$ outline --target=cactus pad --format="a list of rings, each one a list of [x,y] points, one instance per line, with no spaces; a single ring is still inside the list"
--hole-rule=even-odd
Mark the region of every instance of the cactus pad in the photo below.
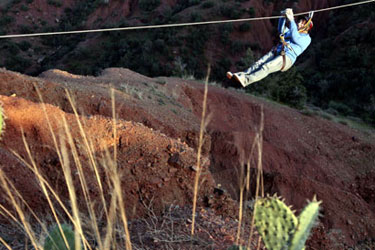
[[[255,220],[255,224],[258,230],[262,237],[267,249],[274,249],[272,250],[285,249],[290,241],[296,229],[298,224],[298,220],[288,206],[277,197],[273,196],[274,197],[268,197],[257,201],[256,206]]]
[[[68,247],[66,244],[59,228],[57,225],[49,232],[49,234],[46,239],[44,245],[44,250],[74,250],[75,248],[75,237],[74,232],[69,225],[62,224],[61,226],[63,234],[65,237],[68,244]]]
[[[315,223],[317,218],[319,215],[319,206],[321,202],[318,202],[315,197],[314,197],[313,201],[308,204],[303,210],[299,216],[298,219],[299,222],[297,228],[296,232],[293,237],[290,248],[290,250],[298,250],[303,249],[306,241],[309,235],[311,230]]]

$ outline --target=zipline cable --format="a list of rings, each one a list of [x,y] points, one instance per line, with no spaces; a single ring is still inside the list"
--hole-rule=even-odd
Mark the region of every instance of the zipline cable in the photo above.
[[[277,19],[284,16],[272,16],[268,17],[259,17],[240,19],[224,20],[216,21],[194,22],[189,23],[169,24],[154,25],[138,26],[127,27],[111,28],[102,29],[82,30],[73,31],[53,32],[40,33],[22,34],[4,35],[0,36],[0,38],[14,38],[29,37],[42,36],[57,35],[78,34],[87,33],[106,32],[115,31],[134,30],[151,29],[164,28],[201,25],[216,24],[228,23],[239,22],[252,21],[272,19]],[[366,3],[375,2],[375,0],[368,0],[354,3],[337,6],[316,10],[312,12],[320,12],[337,9],[359,5],[366,4]],[[311,12],[311,11],[305,12],[295,14],[294,16],[298,16],[307,14]]]

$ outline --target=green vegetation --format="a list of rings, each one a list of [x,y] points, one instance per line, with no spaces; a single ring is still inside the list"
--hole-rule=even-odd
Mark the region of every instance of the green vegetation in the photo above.
[[[47,3],[50,5],[57,7],[61,7],[62,6],[62,2],[59,0],[47,0]]]
[[[49,234],[45,240],[45,241],[43,249],[46,250],[75,250],[75,236],[74,232],[70,226],[65,224],[61,224],[61,230],[58,225],[55,226],[49,233]]]
[[[364,5],[351,10],[343,10],[337,13],[331,12],[326,24],[328,34],[320,35],[322,33],[313,34],[313,42],[305,55],[298,60],[303,61],[309,61],[308,65],[301,66],[301,73],[305,80],[304,84],[307,90],[308,96],[308,102],[325,110],[336,110],[338,114],[346,116],[354,116],[359,117],[367,123],[375,125],[375,88],[373,81],[375,74],[373,67],[375,63],[375,50],[373,43],[375,36],[375,31],[370,29],[366,26],[361,27],[357,25],[366,21],[375,22],[375,15],[368,6]]]
[[[22,5],[20,8],[21,11],[28,11],[29,9],[30,8],[26,5]]]
[[[140,9],[144,11],[151,11],[158,7],[160,4],[160,0],[140,0],[138,4]]]
[[[211,8],[215,6],[215,2],[211,1],[204,1],[201,6],[202,8],[206,9]]]
[[[8,15],[3,15],[5,16],[0,17],[0,26],[5,26],[10,24],[15,21],[14,20],[14,18],[13,17]]]

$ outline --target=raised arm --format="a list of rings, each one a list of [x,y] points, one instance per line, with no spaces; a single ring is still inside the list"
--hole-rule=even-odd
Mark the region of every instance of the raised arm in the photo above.
[[[285,26],[286,22],[286,21],[285,17],[281,17],[279,20],[278,25],[278,31],[281,35],[283,33],[284,29],[284,27],[286,28]]]

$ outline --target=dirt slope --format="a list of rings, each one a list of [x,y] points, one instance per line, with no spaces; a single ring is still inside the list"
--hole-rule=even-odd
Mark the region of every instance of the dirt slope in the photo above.
[[[6,132],[1,143],[1,162],[8,174],[15,170],[22,171],[22,164],[9,152],[9,148],[16,149],[25,157],[24,147],[20,135],[20,124],[24,127],[27,140],[31,144],[39,163],[45,166],[46,171],[56,168],[56,156],[37,94],[34,84],[39,88],[47,105],[47,112],[52,116],[65,115],[71,127],[77,126],[68,100],[65,95],[65,87],[71,93],[86,125],[88,135],[96,136],[95,145],[96,154],[100,159],[104,144],[111,146],[111,120],[112,114],[109,87],[115,88],[116,111],[119,119],[119,137],[117,142],[120,149],[119,164],[123,166],[125,174],[132,176],[133,181],[124,183],[131,207],[138,207],[139,195],[154,195],[161,198],[157,203],[160,209],[165,203],[177,202],[182,205],[190,203],[192,179],[195,175],[190,166],[194,166],[202,104],[204,85],[198,82],[182,80],[177,78],[149,78],[126,69],[108,68],[99,78],[79,76],[56,70],[45,72],[38,79],[0,69],[0,94],[8,118]],[[204,148],[206,181],[202,187],[201,201],[212,195],[214,187],[219,183],[232,198],[238,199],[239,174],[241,162],[247,161],[255,133],[260,129],[262,109],[264,116],[263,147],[263,162],[265,191],[270,194],[277,193],[286,198],[286,202],[299,210],[316,194],[318,199],[323,201],[321,224],[317,228],[309,245],[318,249],[344,249],[375,237],[375,166],[375,138],[373,134],[362,134],[343,125],[330,122],[321,118],[306,116],[295,110],[264,101],[239,92],[209,86],[208,111],[212,118],[208,126]],[[216,210],[226,215],[236,215],[232,205]],[[222,198],[216,198],[208,203],[217,208],[223,206]],[[23,177],[28,174],[20,172],[15,179],[22,189]],[[251,160],[251,170],[254,174],[255,161]],[[141,211],[133,216],[143,216]],[[251,201],[253,193],[246,198]],[[56,120],[56,132],[59,124]]]

